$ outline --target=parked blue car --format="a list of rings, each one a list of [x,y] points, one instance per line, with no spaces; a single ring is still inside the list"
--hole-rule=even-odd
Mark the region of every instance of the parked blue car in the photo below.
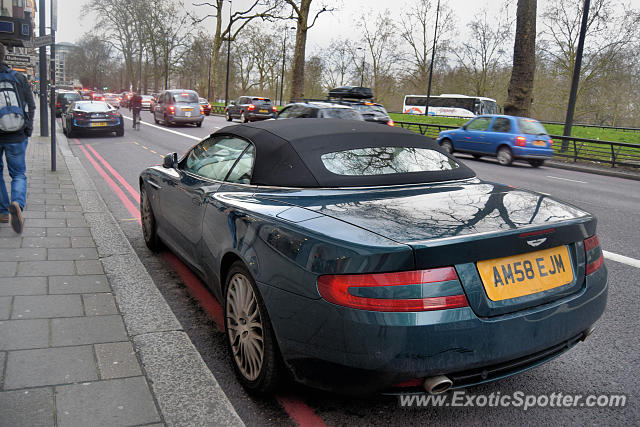
[[[551,158],[553,154],[552,147],[553,141],[541,123],[534,119],[521,117],[502,115],[482,115],[471,120],[458,129],[440,132],[438,142],[443,149],[450,153],[457,152],[471,153],[476,159],[486,155],[497,157],[498,163],[507,166],[517,159],[527,160],[534,168],[543,165],[545,160]]]

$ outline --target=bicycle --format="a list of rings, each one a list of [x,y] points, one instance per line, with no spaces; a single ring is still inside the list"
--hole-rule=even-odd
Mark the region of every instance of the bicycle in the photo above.
[[[132,110],[133,116],[133,128],[137,129],[135,130],[140,130],[140,125],[141,121],[140,114],[141,109],[137,108],[133,108]]]

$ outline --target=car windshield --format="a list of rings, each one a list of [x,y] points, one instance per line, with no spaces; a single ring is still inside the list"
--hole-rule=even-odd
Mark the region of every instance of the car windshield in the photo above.
[[[348,150],[323,154],[321,158],[324,165],[330,172],[340,175],[362,176],[381,175],[401,173],[441,171],[446,171],[458,168],[459,164],[452,159],[433,149],[409,147],[373,147]]]
[[[349,108],[327,108],[319,110],[319,118],[334,118],[346,120],[363,120],[362,115],[357,111],[353,109]]]
[[[174,102],[179,103],[198,103],[198,98],[196,94],[194,93],[185,92],[181,93],[175,93],[173,94],[173,98]]]
[[[547,132],[542,124],[537,121],[533,119],[523,118],[518,118],[518,125],[521,133],[535,135],[546,135]]]
[[[86,102],[77,104],[75,108],[83,111],[92,112],[106,112],[114,109],[108,104],[104,102]]]

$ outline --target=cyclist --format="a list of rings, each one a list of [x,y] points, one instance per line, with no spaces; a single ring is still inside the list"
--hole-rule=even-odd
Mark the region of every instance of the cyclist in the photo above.
[[[136,128],[136,124],[140,123],[140,113],[142,106],[141,102],[142,98],[137,92],[132,95],[129,101],[129,108],[133,114],[133,128]]]

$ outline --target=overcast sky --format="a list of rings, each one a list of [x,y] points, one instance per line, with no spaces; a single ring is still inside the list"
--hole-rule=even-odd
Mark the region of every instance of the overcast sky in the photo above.
[[[308,37],[307,51],[311,53],[328,45],[332,39],[343,37],[354,39],[359,38],[360,30],[354,23],[358,20],[360,16],[370,12],[374,14],[388,10],[397,18],[404,8],[398,6],[412,3],[418,0],[314,0],[312,4],[318,7],[325,3],[334,8],[333,12],[322,14],[317,23],[310,31]],[[95,31],[95,16],[83,16],[80,12],[81,8],[90,0],[58,0],[58,31],[56,35],[56,42],[76,42],[86,31]],[[485,8],[493,12],[502,1],[490,0],[442,0],[442,5],[446,4],[456,13],[457,26],[462,29],[466,23],[472,20],[473,16]],[[239,9],[251,0],[233,0],[233,10]],[[191,9],[195,0],[186,0],[185,4]],[[49,22],[49,8],[50,0],[46,0],[47,6],[47,22]],[[438,0],[432,0],[434,6]],[[539,2],[539,8],[545,1]]]

